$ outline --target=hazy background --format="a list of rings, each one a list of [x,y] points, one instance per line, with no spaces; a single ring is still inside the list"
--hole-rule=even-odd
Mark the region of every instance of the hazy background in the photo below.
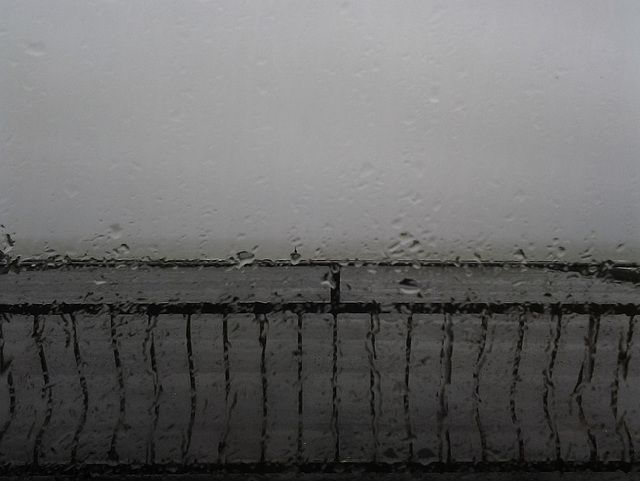
[[[65,1],[3,0],[0,4],[0,223],[15,242],[12,254],[113,257],[219,258],[241,250],[254,251],[257,257],[286,258],[295,246],[304,258],[461,258],[597,260],[610,259],[640,261],[640,2],[630,1],[328,1]]]

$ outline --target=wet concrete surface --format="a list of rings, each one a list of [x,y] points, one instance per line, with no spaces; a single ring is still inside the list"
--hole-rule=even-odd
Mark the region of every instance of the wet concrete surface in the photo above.
[[[495,466],[612,465],[637,466],[640,447],[640,344],[633,309],[640,303],[636,285],[585,277],[571,273],[528,269],[415,269],[411,267],[342,267],[340,274],[340,305],[335,302],[335,281],[326,265],[285,267],[140,269],[101,268],[35,271],[0,276],[2,321],[0,392],[0,464],[10,468],[25,466],[127,466],[269,464],[280,466],[365,465],[424,467],[490,465]],[[239,313],[118,311],[113,305],[149,302],[279,302],[298,303],[301,308]],[[453,302],[509,303],[517,306],[506,311],[413,312],[392,304]],[[462,473],[405,473],[401,479],[462,479]],[[348,312],[339,307],[372,301],[391,306],[374,312]],[[585,303],[585,310],[565,311],[551,308],[556,302]],[[594,305],[631,305],[626,311],[600,312]],[[328,310],[304,311],[305,302],[325,303]],[[337,474],[307,474],[305,479],[343,479]],[[57,310],[62,303],[83,303],[77,310]],[[83,310],[90,303],[107,306],[96,313]],[[52,307],[37,314],[28,309],[34,304]],[[555,473],[537,473],[538,477],[518,479],[554,479]],[[528,302],[543,305],[536,312],[526,309]],[[575,473],[575,479],[589,479],[589,473]]]
[[[240,269],[233,266],[175,266],[156,267],[143,264],[134,266],[122,265],[108,267],[92,266],[34,270],[24,269],[18,273],[12,271],[0,276],[0,304],[92,302],[96,303],[131,302],[282,302],[301,301],[314,302],[329,301],[330,267],[321,265],[275,266],[250,265]],[[638,303],[640,289],[632,282],[619,282],[573,272],[512,266],[464,267],[445,266],[416,268],[411,266],[365,265],[361,267],[347,266],[340,268],[342,300],[346,302],[447,302],[453,300],[457,302],[544,302]]]

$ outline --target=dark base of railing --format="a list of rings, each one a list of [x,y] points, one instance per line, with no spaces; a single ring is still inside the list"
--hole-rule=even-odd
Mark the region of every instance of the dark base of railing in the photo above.
[[[0,466],[0,476],[72,476],[76,477],[115,476],[186,475],[284,475],[337,474],[361,475],[374,474],[437,474],[454,473],[458,474],[483,473],[611,473],[640,474],[640,463],[616,462],[571,462],[550,461],[526,463],[506,462],[463,462],[422,464],[414,463],[387,464],[383,463],[324,463],[290,464],[265,463],[202,464],[111,465],[105,464],[58,465],[40,465]]]

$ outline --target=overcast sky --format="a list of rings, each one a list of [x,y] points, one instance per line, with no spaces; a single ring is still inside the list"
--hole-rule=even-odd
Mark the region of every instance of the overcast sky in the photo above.
[[[611,259],[640,261],[640,1],[503,1],[499,2],[351,1],[62,1],[6,0],[0,3],[0,222],[15,241],[14,253],[29,257],[49,251],[63,255],[217,258],[257,247],[257,258],[286,258],[295,246],[305,258],[452,258],[515,259],[520,249],[530,259],[598,260]]]

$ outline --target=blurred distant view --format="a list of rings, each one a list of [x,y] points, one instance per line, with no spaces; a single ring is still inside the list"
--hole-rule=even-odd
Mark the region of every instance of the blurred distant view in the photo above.
[[[23,0],[0,3],[0,251],[12,257],[227,259],[244,255],[259,259],[289,259],[293,252],[303,260],[340,259],[441,259],[592,262],[607,260],[637,262],[640,258],[640,135],[640,5],[635,1],[530,3],[317,1],[229,2],[112,1],[51,3]]]

